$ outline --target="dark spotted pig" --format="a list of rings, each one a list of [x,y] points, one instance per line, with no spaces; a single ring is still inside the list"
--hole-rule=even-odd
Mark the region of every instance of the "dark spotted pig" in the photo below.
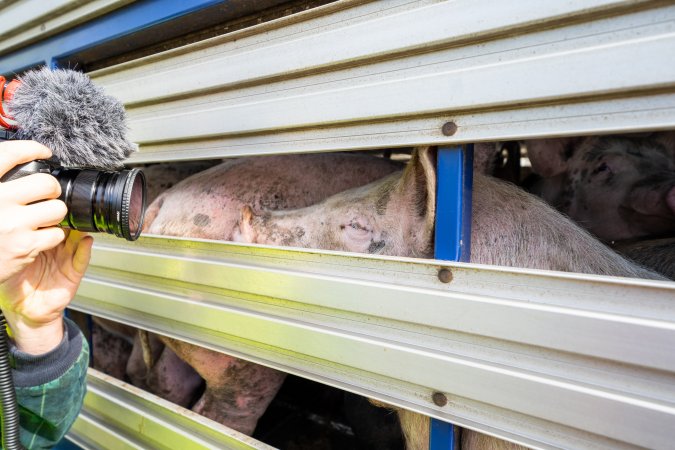
[[[149,208],[146,217],[145,233],[223,240],[230,240],[235,229],[243,206],[250,204],[257,210],[292,208],[308,206],[329,196],[383,177],[402,168],[401,163],[360,154],[331,153],[327,154],[288,155],[233,159],[188,178],[158,196]],[[199,413],[244,433],[251,434],[261,416],[281,385],[285,374],[275,370],[182,342],[162,337],[162,341],[169,347],[159,352],[154,348],[146,353],[152,353],[150,360],[157,361],[149,371],[144,367],[141,346],[135,344],[131,378],[145,384],[153,392],[168,399],[186,399],[194,388],[185,389],[174,383],[173,370],[168,370],[168,364],[174,364],[174,352],[191,366],[206,382],[206,389],[192,409]]]
[[[527,151],[534,171],[542,178],[531,187],[532,191],[605,242],[639,238],[669,236],[675,234],[675,131],[638,136],[601,136],[527,141]]]
[[[405,170],[388,176],[376,182],[335,195],[318,204],[300,209],[284,211],[260,211],[248,206],[243,208],[239,229],[234,236],[236,241],[278,245],[285,245],[388,255],[423,257],[432,257],[436,198],[435,153],[429,148],[417,150]],[[471,262],[485,264],[642,278],[659,278],[659,276],[624,259],[541,200],[510,184],[476,173],[474,180],[471,249]],[[409,449],[428,449],[429,418],[406,410],[400,410],[399,415]],[[515,448],[519,446],[467,430],[462,433],[463,448]]]

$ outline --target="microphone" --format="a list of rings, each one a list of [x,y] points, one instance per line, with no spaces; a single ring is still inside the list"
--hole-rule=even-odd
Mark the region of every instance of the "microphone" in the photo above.
[[[127,137],[126,113],[123,106],[117,99],[108,95],[85,74],[71,70],[59,69],[52,70],[44,68],[27,72],[5,86],[4,79],[0,81],[4,88],[0,97],[6,104],[6,114],[0,107],[0,119],[5,116],[5,120],[0,125],[17,130],[14,139],[30,139],[49,147],[54,154],[50,162],[66,167],[87,167],[105,170],[113,170],[122,166],[122,162],[137,148]],[[6,119],[13,119],[13,124]]]
[[[146,205],[146,184],[143,172],[138,169],[118,170],[124,161],[137,147],[127,139],[126,114],[123,105],[116,99],[107,95],[84,74],[72,70],[44,68],[23,73],[19,78],[8,83],[0,76],[0,125],[7,129],[0,133],[0,140],[13,139],[31,139],[52,149],[52,157],[47,161],[34,161],[17,166],[0,178],[1,183],[36,173],[49,173],[59,180],[62,192],[59,198],[66,203],[68,213],[60,225],[82,231],[106,232],[131,241],[136,240],[141,233]]]

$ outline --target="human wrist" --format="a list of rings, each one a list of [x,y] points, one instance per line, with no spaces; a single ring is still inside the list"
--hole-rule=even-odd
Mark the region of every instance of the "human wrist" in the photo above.
[[[50,322],[44,323],[36,323],[24,320],[21,316],[12,317],[5,314],[10,330],[11,338],[18,350],[31,355],[38,355],[46,353],[54,349],[62,342],[64,335],[64,328],[63,319],[61,316]]]

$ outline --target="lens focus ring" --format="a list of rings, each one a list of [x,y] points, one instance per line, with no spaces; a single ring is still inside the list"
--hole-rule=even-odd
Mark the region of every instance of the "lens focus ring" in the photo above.
[[[93,199],[93,193],[95,189],[99,172],[94,170],[83,170],[78,173],[70,187],[70,191],[66,196],[66,205],[68,209],[69,222],[71,227],[78,230],[91,231],[97,230],[93,218],[93,212],[94,208]]]

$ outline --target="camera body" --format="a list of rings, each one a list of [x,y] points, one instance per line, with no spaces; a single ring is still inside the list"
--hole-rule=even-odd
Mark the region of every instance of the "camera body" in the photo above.
[[[91,232],[104,232],[133,241],[138,238],[142,230],[146,204],[146,182],[143,172],[137,169],[114,171],[102,171],[86,168],[64,168],[43,160],[37,160],[16,166],[0,178],[0,182],[7,182],[37,173],[45,173],[54,176],[61,185],[61,194],[59,198],[67,205],[68,213],[60,225],[77,230]]]

